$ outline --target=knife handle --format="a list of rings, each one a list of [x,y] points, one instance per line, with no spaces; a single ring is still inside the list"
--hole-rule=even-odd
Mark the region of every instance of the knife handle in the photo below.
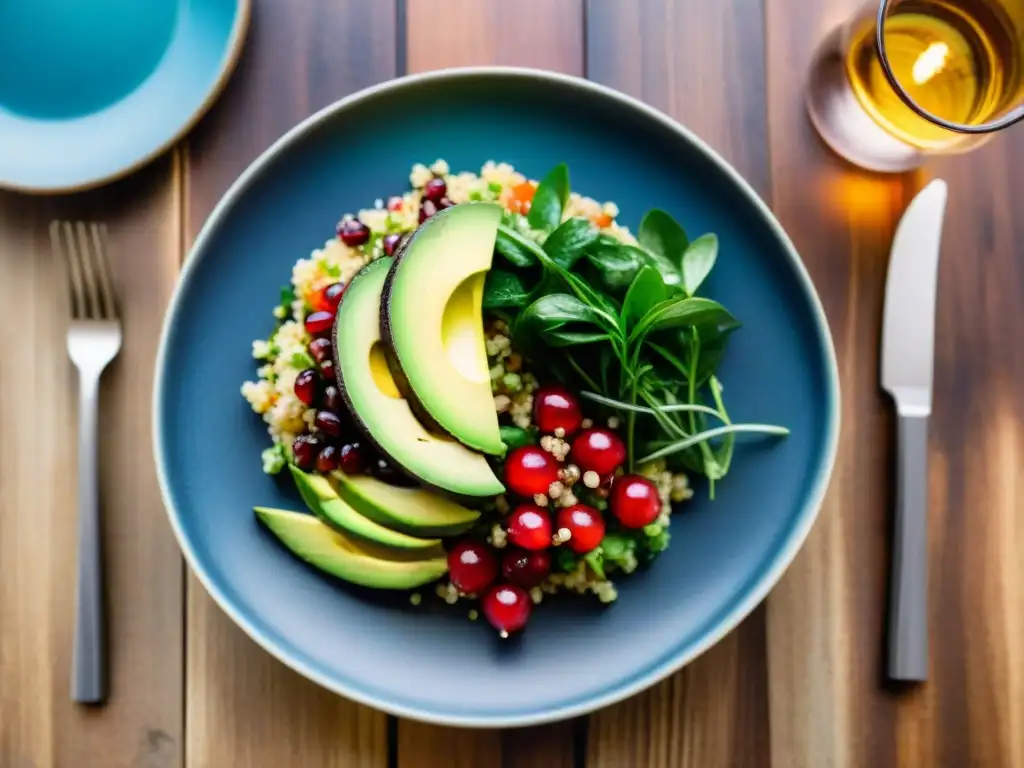
[[[898,418],[898,463],[895,520],[890,589],[890,612],[888,674],[892,680],[925,681],[928,673],[928,630],[927,559],[928,549],[927,500],[928,416],[900,414]]]

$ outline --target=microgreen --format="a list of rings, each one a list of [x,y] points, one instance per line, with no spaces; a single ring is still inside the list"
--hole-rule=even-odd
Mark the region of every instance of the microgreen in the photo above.
[[[528,216],[507,213],[498,229],[495,250],[505,263],[489,272],[484,293],[484,308],[498,312],[511,324],[513,344],[549,377],[584,390],[581,395],[605,411],[623,415],[629,467],[660,460],[707,476],[712,498],[715,485],[730,469],[737,434],[787,435],[787,428],[768,424],[731,422],[724,403],[723,387],[715,374],[739,322],[721,303],[697,294],[718,261],[719,240],[712,232],[690,241],[684,229],[669,213],[655,208],[642,218],[635,244],[600,232],[587,219],[564,216],[569,194],[567,167],[559,165],[538,186]],[[599,574],[605,565],[626,556],[613,548],[587,558],[589,566]],[[667,546],[667,531],[642,543],[636,554],[642,558]]]

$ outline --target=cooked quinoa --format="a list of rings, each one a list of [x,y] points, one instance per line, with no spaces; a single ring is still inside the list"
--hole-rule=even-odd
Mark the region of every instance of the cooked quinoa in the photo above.
[[[322,291],[333,283],[348,283],[365,264],[383,255],[382,239],[389,234],[412,231],[417,227],[423,187],[434,177],[444,178],[448,198],[455,204],[478,200],[495,201],[514,211],[516,188],[526,184],[538,186],[507,163],[485,162],[478,172],[453,172],[446,161],[439,159],[430,165],[414,164],[409,175],[411,189],[403,194],[374,201],[373,206],[341,219],[358,218],[372,233],[367,244],[351,248],[335,236],[294,264],[290,282],[274,312],[275,326],[269,337],[252,342],[252,357],[258,362],[257,379],[243,383],[240,393],[266,424],[272,445],[262,452],[263,471],[274,475],[285,467],[293,442],[313,421],[316,412],[297,399],[294,390],[296,375],[315,364],[308,350],[312,338],[303,325],[308,314],[315,310]],[[539,382],[513,347],[506,324],[499,319],[491,319],[485,328],[486,348],[495,407],[502,423],[529,430],[532,422],[533,396]],[[606,604],[618,597],[613,581],[599,576],[586,560],[559,546],[569,540],[569,530],[562,528],[553,534],[554,553],[565,556],[543,583],[529,591],[532,602],[540,603],[545,595],[561,591],[592,594]],[[673,504],[693,496],[685,475],[668,472],[663,463],[655,462],[640,468],[640,472],[657,486],[663,509],[657,521],[643,530],[654,553],[667,546],[667,529]],[[585,493],[587,502],[604,511],[608,492],[600,488],[600,478],[593,472],[581,473],[577,466],[567,462],[546,495],[538,495],[533,501],[554,510],[579,503],[576,492]],[[617,224],[618,208],[613,202],[602,203],[572,191],[562,218],[587,217],[602,233],[627,243],[637,242],[628,229]],[[507,545],[507,533],[501,519],[510,512],[515,502],[503,495],[493,500],[494,517],[487,528],[487,541],[499,551]],[[563,463],[568,457],[570,445],[564,434],[542,436],[539,446]],[[635,553],[629,548],[613,563],[605,563],[604,572],[632,572],[639,565]],[[436,585],[436,596],[453,605],[463,596],[449,580]],[[521,235],[539,239],[528,227],[525,216],[515,220]],[[411,605],[421,604],[421,593],[410,595]],[[615,418],[607,420],[608,427],[616,427]],[[584,428],[594,423],[586,418]],[[478,617],[475,608],[469,618]]]

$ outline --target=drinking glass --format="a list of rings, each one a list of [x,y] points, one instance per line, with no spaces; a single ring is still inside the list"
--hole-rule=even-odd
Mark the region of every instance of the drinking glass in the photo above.
[[[875,171],[898,172],[919,166],[928,155],[965,152],[985,142],[992,134],[1024,117],[1024,0],[880,0],[866,5],[824,40],[815,55],[807,90],[807,106],[812,121],[823,139],[839,154],[858,165]]]

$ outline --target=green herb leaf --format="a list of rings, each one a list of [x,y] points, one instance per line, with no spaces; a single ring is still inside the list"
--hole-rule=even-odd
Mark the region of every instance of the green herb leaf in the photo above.
[[[294,352],[289,363],[294,368],[302,370],[309,368],[314,368],[316,364],[313,358],[306,351]]]
[[[684,229],[671,215],[661,209],[653,209],[644,216],[637,233],[637,238],[643,248],[652,255],[667,285],[679,285],[682,258],[689,244],[688,238]]]
[[[546,240],[543,245],[544,250],[556,264],[565,269],[571,269],[574,265],[584,254],[585,249],[596,241],[598,236],[598,231],[588,219],[573,216],[555,229]]]
[[[540,340],[549,347],[565,347],[608,340],[607,332],[598,330],[606,325],[606,321],[599,312],[570,294],[560,293],[543,296],[525,309],[516,321],[513,336],[518,341],[525,336],[529,348],[531,338]]]
[[[574,570],[578,561],[577,557],[572,551],[565,547],[560,547],[556,549],[554,556],[554,569],[560,572],[568,573]]]
[[[575,331],[568,331],[559,329],[545,330],[541,334],[542,338],[548,346],[557,348],[562,347],[568,347],[606,341],[610,338],[607,333]]]
[[[715,234],[709,233],[702,236],[690,243],[682,257],[682,285],[687,295],[693,296],[711,271],[717,258],[718,250],[718,239]]]
[[[729,424],[724,426],[707,430],[667,445],[639,459],[637,463],[641,464],[674,454],[717,437],[743,432],[775,436],[785,436],[789,434],[789,429],[777,425],[759,424]]]
[[[519,267],[529,267],[543,262],[545,254],[539,245],[506,225],[499,225],[496,238],[495,251],[513,265]]]
[[[292,284],[289,284],[282,287],[280,293],[279,306],[283,309],[284,318],[288,318],[291,317],[292,311],[292,304],[296,298]]]
[[[482,304],[484,310],[490,310],[510,307],[519,308],[527,305],[529,298],[529,291],[520,274],[498,269],[491,269],[488,273],[484,289]]]
[[[637,275],[626,294],[623,304],[621,316],[621,324],[624,331],[628,334],[641,319],[656,306],[667,300],[668,294],[665,284],[661,275],[656,269],[650,266],[645,266]]]
[[[577,296],[602,312],[610,328],[616,328],[620,308],[612,298],[591,286],[584,280],[573,273],[562,270],[558,274],[566,284]]]
[[[593,572],[602,580],[606,579],[603,563],[603,553],[600,545],[596,549],[592,550],[583,557],[585,561]]]
[[[588,262],[597,270],[598,278],[609,290],[618,291],[629,287],[642,267],[649,262],[648,254],[641,249],[615,241],[609,242],[604,238],[600,238],[596,244],[585,254]]]
[[[503,425],[499,429],[501,440],[507,447],[510,450],[535,443],[535,438],[528,430],[513,426]]]
[[[714,325],[721,327],[734,327],[738,324],[734,317],[719,303],[709,299],[697,297],[686,297],[665,301],[650,309],[637,324],[630,337],[631,341],[643,338],[648,332],[683,326]]]
[[[567,166],[563,163],[557,166],[541,181],[536,190],[533,198],[528,216],[529,223],[532,228],[549,232],[555,230],[561,222],[562,214],[569,195],[569,174]]]

